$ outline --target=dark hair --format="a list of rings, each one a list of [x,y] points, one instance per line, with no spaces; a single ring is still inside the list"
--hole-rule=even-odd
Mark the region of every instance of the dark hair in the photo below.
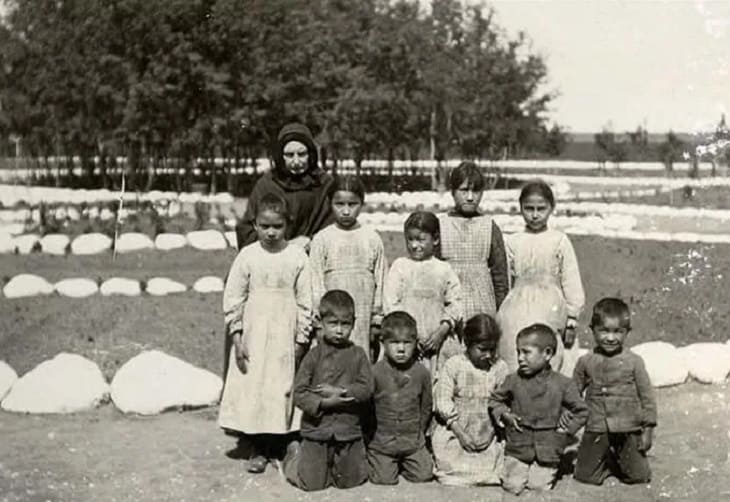
[[[268,210],[280,215],[285,219],[287,223],[290,222],[291,216],[286,200],[274,193],[269,192],[263,195],[256,206],[254,217],[258,217],[262,212]]]
[[[404,226],[404,232],[406,232],[410,229],[414,228],[431,235],[437,240],[440,236],[440,226],[438,218],[434,213],[425,211],[418,211],[411,214],[406,220]]]
[[[522,205],[529,196],[536,194],[542,196],[554,209],[555,205],[555,200],[553,192],[547,183],[540,179],[534,180],[527,183],[522,187],[519,198],[520,205]]]
[[[329,315],[342,314],[348,314],[354,318],[355,310],[354,301],[350,294],[342,290],[329,290],[321,298],[319,306],[320,319]]]
[[[553,355],[556,353],[557,347],[557,338],[553,329],[547,325],[540,323],[535,323],[519,331],[516,338],[518,340],[525,338],[530,338],[534,340],[532,344],[543,350],[550,348]]]
[[[343,176],[336,176],[330,186],[328,192],[329,197],[331,200],[335,193],[339,191],[345,191],[353,193],[359,197],[360,201],[364,203],[365,193],[365,188],[361,179],[354,175],[345,175]]]
[[[449,187],[451,191],[457,190],[465,181],[468,183],[468,187],[477,191],[483,191],[485,184],[485,179],[479,167],[474,162],[468,161],[462,161],[456,168],[451,171],[449,178]]]
[[[501,331],[500,327],[494,318],[487,314],[477,314],[468,320],[464,326],[463,331],[464,342],[467,347],[480,343],[485,342],[494,347],[498,345],[501,335]]]
[[[630,330],[631,328],[631,316],[629,307],[624,301],[618,298],[611,297],[607,297],[600,300],[594,305],[590,326],[592,328],[603,325],[608,318],[618,319],[621,327]]]
[[[398,332],[407,332],[410,338],[417,340],[417,322],[411,315],[403,311],[395,311],[386,315],[383,319],[381,326],[381,340],[385,341],[393,336]]]

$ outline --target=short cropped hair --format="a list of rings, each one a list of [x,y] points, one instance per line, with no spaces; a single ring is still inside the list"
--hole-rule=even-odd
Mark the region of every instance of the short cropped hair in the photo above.
[[[395,335],[395,333],[407,332],[413,340],[417,340],[417,322],[411,315],[403,311],[395,311],[386,315],[383,319],[381,326],[381,340],[385,341]]]
[[[469,189],[480,191],[484,190],[485,184],[484,176],[478,166],[473,161],[462,161],[456,168],[451,171],[449,178],[449,187],[451,191],[455,191],[466,182]]]
[[[517,340],[530,338],[531,340],[530,344],[536,346],[542,350],[550,348],[553,354],[555,354],[557,350],[557,337],[553,329],[548,325],[540,323],[535,323],[521,330],[517,335]]]
[[[501,337],[501,330],[499,325],[493,317],[487,314],[477,314],[468,320],[463,328],[464,342],[467,347],[485,342],[496,348]]]
[[[291,214],[287,203],[285,199],[274,193],[269,192],[269,193],[264,194],[257,204],[255,212],[255,217],[257,217],[263,212],[268,210],[283,217],[285,221],[290,222],[291,218]]]
[[[350,294],[342,290],[330,290],[323,295],[320,301],[319,310],[320,318],[324,318],[329,315],[344,314],[354,318],[355,314],[355,310],[354,301]]]
[[[542,180],[534,180],[527,183],[522,187],[519,198],[520,205],[522,205],[527,198],[532,195],[541,195],[554,209],[556,204],[554,195],[552,190],[548,184]]]
[[[618,319],[621,327],[630,330],[631,328],[631,316],[629,307],[624,301],[618,298],[611,297],[607,297],[600,300],[594,305],[590,326],[592,328],[603,325],[608,318]]]

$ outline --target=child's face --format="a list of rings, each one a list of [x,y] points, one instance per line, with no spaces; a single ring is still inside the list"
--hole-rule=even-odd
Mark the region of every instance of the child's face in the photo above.
[[[535,344],[531,337],[522,337],[517,341],[518,371],[521,375],[530,376],[542,371],[549,363],[553,355],[551,349],[547,348],[544,349]]]
[[[493,343],[485,342],[480,342],[478,343],[472,344],[467,347],[466,352],[468,358],[475,367],[481,369],[489,369],[492,365],[496,357],[496,348]]]
[[[258,239],[265,249],[271,250],[280,248],[284,241],[286,222],[284,217],[275,211],[267,210],[263,210],[257,215],[254,223],[254,227],[257,233]]]
[[[326,315],[322,320],[323,339],[333,346],[340,347],[347,345],[354,325],[354,316],[348,312],[335,312]]]
[[[465,216],[473,216],[478,214],[479,205],[483,195],[483,190],[477,190],[469,186],[469,181],[465,180],[458,188],[452,191],[452,196],[454,200],[456,211]]]
[[[410,228],[406,230],[405,235],[408,254],[413,260],[420,261],[425,260],[433,256],[435,248],[438,244],[439,240],[429,233],[428,233],[416,228]]]
[[[607,355],[612,355],[621,351],[626,337],[630,331],[626,327],[622,327],[621,319],[617,318],[605,318],[602,324],[597,326],[593,326],[592,329],[597,346]]]
[[[308,170],[309,164],[308,155],[309,155],[307,147],[305,144],[298,141],[288,141],[283,148],[283,158],[286,169],[292,174],[298,176],[303,174]]]
[[[392,363],[397,366],[402,366],[406,365],[412,361],[414,355],[416,344],[416,338],[415,333],[405,329],[399,329],[387,334],[383,342],[385,357]]]
[[[548,220],[553,210],[553,208],[549,201],[539,194],[531,194],[521,203],[521,213],[528,229],[534,232],[542,231],[546,229]]]
[[[331,203],[337,226],[343,229],[347,229],[351,228],[357,223],[357,219],[362,208],[362,202],[358,195],[349,191],[337,191],[333,194]]]

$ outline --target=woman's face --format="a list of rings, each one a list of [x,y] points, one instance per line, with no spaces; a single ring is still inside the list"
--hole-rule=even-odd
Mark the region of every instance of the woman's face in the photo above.
[[[477,190],[469,186],[469,181],[465,180],[458,188],[452,191],[452,196],[454,200],[456,211],[465,216],[472,216],[477,215],[479,211],[479,207],[483,194],[483,190]]]
[[[303,174],[308,170],[309,164],[309,156],[307,147],[305,144],[298,141],[288,141],[283,148],[283,158],[286,169],[291,175],[299,176]]]
[[[546,230],[548,220],[553,210],[553,208],[549,201],[539,194],[530,194],[521,204],[521,212],[527,228],[530,232],[540,232]]]

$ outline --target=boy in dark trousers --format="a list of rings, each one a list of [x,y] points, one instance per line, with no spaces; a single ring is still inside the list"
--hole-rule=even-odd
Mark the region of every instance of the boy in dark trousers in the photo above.
[[[425,433],[429,426],[432,412],[432,389],[430,372],[416,360],[417,329],[415,319],[406,312],[397,311],[386,315],[381,324],[381,338],[384,348],[384,359],[375,364],[373,370],[375,382],[374,393],[374,428],[367,452],[370,481],[375,484],[393,485],[398,483],[399,473],[409,482],[426,482],[433,478],[433,462],[425,443]]]
[[[551,489],[555,482],[560,458],[571,434],[575,434],[585,422],[588,412],[575,384],[571,379],[552,370],[549,363],[555,353],[557,345],[556,335],[550,327],[543,324],[534,324],[520,331],[517,336],[518,371],[507,376],[503,384],[492,394],[488,405],[496,422],[504,425],[506,434],[505,458],[502,485],[505,490],[514,494],[520,494],[525,488],[541,491]],[[570,412],[561,420],[561,413],[564,407]]]
[[[596,346],[592,352],[584,355],[577,361],[574,373],[574,378],[581,392],[585,391],[585,398],[589,412],[587,424],[578,450],[574,478],[581,482],[600,485],[611,472],[624,483],[649,483],[651,475],[646,453],[652,446],[653,430],[657,422],[657,412],[653,388],[641,357],[623,347],[624,340],[631,330],[630,311],[625,302],[616,298],[604,298],[594,306],[591,324]]]
[[[373,393],[373,379],[369,360],[363,349],[349,341],[349,337],[354,325],[354,302],[349,294],[340,290],[331,290],[324,294],[320,303],[320,316],[322,327],[321,341],[304,358],[296,374],[293,389],[293,403],[303,411],[300,432],[302,439],[301,445],[293,443],[289,446],[284,463],[284,474],[291,483],[306,491],[321,490],[331,486],[339,488],[349,488],[365,483],[368,473],[362,431],[362,418]]]

